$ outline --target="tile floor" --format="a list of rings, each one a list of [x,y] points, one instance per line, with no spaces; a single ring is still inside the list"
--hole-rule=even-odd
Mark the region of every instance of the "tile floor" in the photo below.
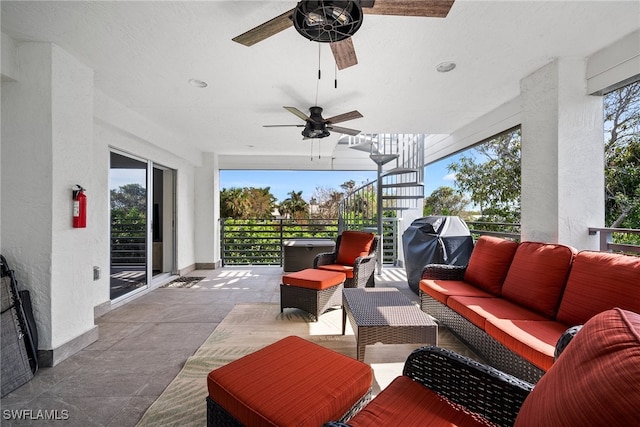
[[[31,381],[0,400],[1,414],[0,425],[15,425],[114,426],[121,427],[134,426],[148,408],[178,373],[188,357],[195,352],[236,303],[266,302],[279,303],[279,287],[282,267],[226,267],[215,270],[196,270],[189,275],[206,277],[191,288],[158,288],[96,319],[99,330],[99,340],[52,368],[42,368]],[[395,286],[416,302],[418,297],[409,289],[403,269],[385,267],[380,275],[376,275],[376,286]],[[17,415],[27,416],[27,420],[11,419]],[[33,419],[40,417],[54,420]]]

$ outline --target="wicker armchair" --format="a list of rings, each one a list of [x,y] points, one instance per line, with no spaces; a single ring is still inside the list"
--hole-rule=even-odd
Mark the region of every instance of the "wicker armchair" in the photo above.
[[[458,411],[472,417],[477,413],[485,419],[500,426],[513,426],[523,403],[533,389],[534,385],[447,349],[434,346],[430,346],[417,349],[411,353],[405,363],[403,375],[423,386],[454,404]],[[579,330],[579,328],[570,328],[559,342],[556,353],[559,356]],[[325,423],[324,427],[351,427],[347,422],[334,421]],[[366,425],[367,421],[358,420]]]
[[[403,375],[409,378],[459,406],[463,412],[480,414],[489,421],[501,426],[512,426],[523,402],[533,388],[533,385],[449,350],[433,346],[416,349],[408,358],[404,365]],[[348,423],[334,421],[324,425],[324,427],[351,427]]]
[[[376,265],[377,251],[379,243],[379,236],[368,233],[353,231],[345,231],[337,237],[335,248],[333,252],[327,252],[318,254],[314,259],[314,268],[342,272],[346,274],[347,278],[344,284],[344,288],[369,287],[375,287],[374,274]],[[349,239],[354,239],[361,240],[366,237],[369,237],[369,245],[368,249],[363,247],[358,252],[368,253],[368,255],[357,256],[352,264],[340,263],[341,257],[347,246],[353,247],[351,242],[345,243]]]

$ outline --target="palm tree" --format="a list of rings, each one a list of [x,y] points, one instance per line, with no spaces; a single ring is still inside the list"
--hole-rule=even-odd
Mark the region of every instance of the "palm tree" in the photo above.
[[[292,191],[288,193],[289,197],[282,202],[279,207],[281,214],[289,216],[289,214],[292,218],[297,219],[303,218],[306,214],[308,209],[308,205],[306,201],[302,198],[302,191],[296,192],[297,191]]]

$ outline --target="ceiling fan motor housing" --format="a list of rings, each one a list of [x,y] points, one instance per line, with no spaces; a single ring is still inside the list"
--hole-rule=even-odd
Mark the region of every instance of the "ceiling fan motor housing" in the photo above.
[[[310,40],[318,42],[329,43],[340,41],[350,37],[357,32],[361,25],[363,15],[361,6],[359,1],[302,0],[298,3],[292,17],[294,26],[301,35]]]
[[[321,107],[313,106],[309,108],[310,113],[309,120],[306,121],[306,124],[302,132],[302,135],[308,138],[322,138],[330,136],[330,132],[328,130],[326,126],[326,122],[321,114],[323,110]]]

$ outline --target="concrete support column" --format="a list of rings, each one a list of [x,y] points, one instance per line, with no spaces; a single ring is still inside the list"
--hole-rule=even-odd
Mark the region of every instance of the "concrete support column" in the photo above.
[[[564,243],[582,249],[598,249],[597,236],[589,236],[587,227],[602,227],[604,223],[604,187],[603,106],[601,97],[587,95],[585,74],[586,70],[586,60],[578,58],[559,58],[521,80],[522,142],[522,240]]]
[[[217,268],[221,266],[219,214],[219,170],[217,153],[204,153],[202,166],[195,168],[195,211],[196,232],[195,239],[195,250],[196,268],[205,269]]]
[[[97,339],[97,328],[94,324],[94,296],[93,265],[97,264],[92,247],[97,227],[91,201],[97,198],[92,171],[93,151],[93,71],[79,62],[64,50],[50,43],[24,43],[17,45],[15,81],[2,82],[2,198],[12,202],[2,204],[2,252],[12,264],[22,285],[31,291],[38,331],[41,365],[54,365]],[[87,188],[88,204],[87,228],[72,229],[72,190],[76,183]]]

